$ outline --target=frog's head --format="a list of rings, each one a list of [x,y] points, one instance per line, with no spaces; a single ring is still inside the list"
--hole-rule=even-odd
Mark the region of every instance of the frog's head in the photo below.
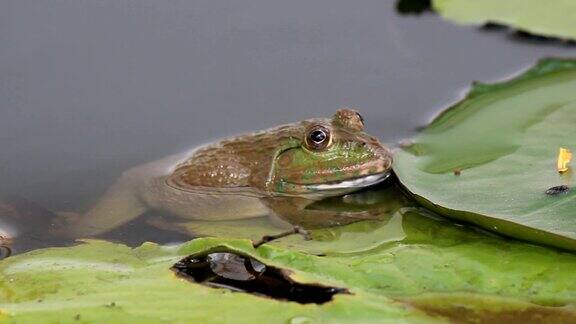
[[[392,153],[374,137],[363,132],[364,124],[362,116],[356,111],[349,109],[341,109],[336,112],[332,119],[312,119],[301,122],[300,126],[300,138],[294,139],[292,146],[279,151],[275,158],[267,185],[268,190],[277,194],[296,195],[307,195],[319,197],[332,196],[354,191],[380,182],[386,179],[390,172],[392,161]]]

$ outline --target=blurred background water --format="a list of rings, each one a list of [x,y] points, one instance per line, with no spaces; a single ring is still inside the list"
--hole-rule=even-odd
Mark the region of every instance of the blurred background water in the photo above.
[[[126,168],[195,146],[217,138],[311,117],[329,116],[341,106],[357,107],[365,117],[368,131],[386,142],[393,142],[410,136],[444,107],[459,99],[472,80],[491,82],[514,74],[546,56],[572,56],[576,49],[561,43],[520,38],[506,32],[454,25],[429,12],[422,15],[400,15],[395,9],[395,1],[296,0],[286,1],[254,0],[235,1],[71,0],[37,1],[5,0],[0,2],[0,178],[2,192],[21,196],[52,210],[81,209],[100,195]]]

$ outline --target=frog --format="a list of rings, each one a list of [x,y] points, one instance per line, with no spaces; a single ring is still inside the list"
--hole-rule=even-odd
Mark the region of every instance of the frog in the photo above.
[[[134,167],[124,172],[91,209],[75,218],[66,225],[66,234],[76,237],[96,236],[112,230],[152,210],[172,215],[185,220],[221,221],[243,219],[266,216],[275,224],[288,224],[311,228],[335,226],[376,217],[372,211],[338,211],[311,209],[306,207],[325,198],[341,196],[384,182],[390,176],[393,159],[391,150],[375,137],[364,132],[364,119],[357,110],[342,107],[330,118],[312,118],[256,132],[230,137],[152,162]]]

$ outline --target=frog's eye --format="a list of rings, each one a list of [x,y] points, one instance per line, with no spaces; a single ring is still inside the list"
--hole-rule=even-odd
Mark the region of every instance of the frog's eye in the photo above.
[[[306,133],[305,142],[306,147],[312,150],[321,150],[327,148],[331,141],[331,135],[329,129],[325,127],[320,125],[316,125],[308,129]]]

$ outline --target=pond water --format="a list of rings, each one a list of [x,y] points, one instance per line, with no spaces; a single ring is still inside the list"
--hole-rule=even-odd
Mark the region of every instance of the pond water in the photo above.
[[[575,48],[564,44],[518,37],[505,31],[456,26],[431,13],[420,15],[399,15],[392,1],[285,1],[252,0],[242,1],[93,1],[63,0],[47,2],[3,1],[0,5],[0,126],[0,178],[2,195],[18,195],[50,211],[82,210],[95,201],[123,170],[221,137],[311,117],[332,115],[335,109],[344,106],[355,106],[365,115],[367,131],[390,143],[409,137],[444,107],[460,98],[472,80],[492,82],[517,73],[544,56],[573,56]],[[119,239],[143,238],[135,226],[120,233]],[[27,226],[47,226],[41,221]]]

